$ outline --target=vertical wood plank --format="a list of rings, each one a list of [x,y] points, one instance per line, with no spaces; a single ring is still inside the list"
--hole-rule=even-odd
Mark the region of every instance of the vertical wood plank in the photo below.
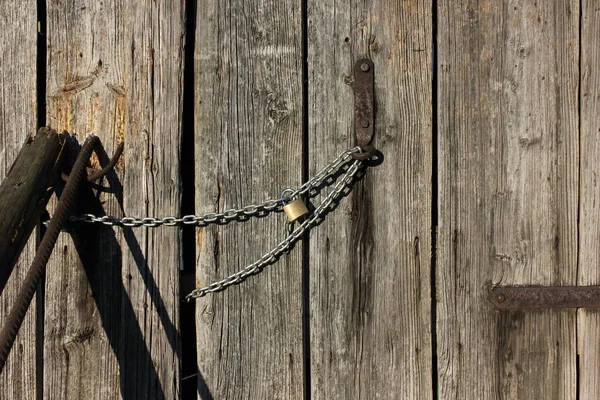
[[[4,179],[23,144],[28,137],[36,132],[37,101],[36,96],[36,72],[37,14],[35,1],[16,1],[11,0],[0,2],[0,18],[3,28],[0,32],[0,52],[2,59],[0,66],[0,114],[2,118],[2,125],[0,129],[0,182]],[[36,305],[34,300],[30,307],[2,374],[0,374],[0,392],[3,398],[19,400],[36,398]],[[35,253],[35,233],[23,250],[20,258],[0,298],[0,322],[4,320],[13,304],[22,280],[26,273]]]
[[[439,229],[437,274],[438,288],[438,320],[439,398],[512,398],[576,399],[575,311],[496,312],[486,298],[493,285],[564,285],[576,283],[577,263],[578,153],[579,1],[527,2],[453,2],[441,0],[438,7],[439,135]]]
[[[431,1],[404,2],[376,0],[374,1],[324,2],[312,1],[308,3],[309,129],[310,169],[312,175],[342,150],[353,145],[353,95],[350,79],[353,65],[358,58],[367,57],[374,61],[377,110],[375,144],[385,156],[384,164],[368,170],[366,178],[326,221],[310,234],[310,306],[311,390],[313,398],[334,399],[371,398],[432,399],[431,313],[430,273],[431,263],[432,96]]]
[[[107,154],[92,158],[92,165],[104,164],[120,142],[125,140],[125,151],[115,171],[101,183],[110,188],[109,193],[96,194],[92,189],[82,190],[79,212],[124,216],[175,216],[179,214],[180,200],[179,158],[181,130],[184,17],[183,1],[130,2],[117,0],[80,2],[54,1],[48,3],[48,124],[59,130],[67,130],[81,142],[91,132],[101,138]],[[106,398],[173,399],[179,397],[178,278],[179,247],[177,230],[172,228],[113,228],[86,225],[61,236],[48,269],[46,320],[44,393],[46,398]]]
[[[578,285],[600,285],[600,252],[599,244],[600,208],[597,177],[600,170],[598,163],[600,156],[600,86],[600,51],[597,44],[600,33],[600,11],[596,2],[586,0],[581,3],[581,46],[580,135],[581,145],[580,174],[580,227],[579,266]],[[578,353],[580,357],[579,371],[580,399],[600,398],[600,382],[598,378],[600,370],[598,335],[600,331],[600,315],[597,310],[579,309],[578,314]]]
[[[198,7],[195,58],[195,77],[196,213],[217,212],[261,202],[278,196],[283,188],[300,186],[302,165],[301,1],[232,1],[207,1]],[[239,285],[197,301],[198,394],[200,398],[271,398],[292,399],[301,397],[303,378],[302,330],[301,255],[298,248],[260,274]],[[197,229],[197,287],[203,286],[223,278],[255,261],[283,239],[286,233],[285,216],[279,214],[263,219]]]

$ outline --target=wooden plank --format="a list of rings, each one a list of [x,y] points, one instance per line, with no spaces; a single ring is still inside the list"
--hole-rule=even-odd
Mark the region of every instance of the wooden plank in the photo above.
[[[24,144],[8,174],[0,186],[0,292],[2,292],[22,251],[35,228],[38,224],[53,191],[53,187],[60,174],[61,160],[64,155],[63,149],[65,142],[64,137],[57,134],[54,130],[44,127],[29,137]]]
[[[36,2],[31,0],[22,1],[9,0],[0,2],[0,18],[3,28],[0,32],[0,52],[2,59],[0,66],[0,114],[2,118],[2,124],[0,128],[0,181],[3,181],[27,137],[36,130],[37,103],[36,96],[36,51],[37,29]],[[19,400],[35,398],[36,394],[36,352],[36,307],[35,300],[29,310],[3,372],[0,376],[0,392],[3,398]],[[0,298],[0,321],[4,320],[15,299],[21,280],[25,275],[35,252],[35,238],[31,238],[23,251],[19,261]]]
[[[80,210],[119,216],[128,215],[140,217],[178,215],[180,202],[179,161],[181,126],[184,19],[183,1],[125,2],[109,0],[101,2],[87,1],[76,2],[57,1],[48,3],[48,124],[60,130],[65,129],[82,141],[90,131],[100,136],[107,154],[112,155],[118,143],[125,139],[123,158],[104,184],[110,188],[110,193],[94,194],[90,189],[81,193]],[[178,272],[179,247],[177,228],[133,229],[87,226],[61,236],[48,269],[46,316],[44,395],[48,398],[111,398],[172,399],[179,397]],[[92,159],[92,165],[105,164],[108,158],[101,152],[101,156]]]
[[[497,312],[485,298],[494,285],[572,285],[576,283],[577,263],[578,156],[579,1],[527,2],[454,2],[443,0],[438,3],[438,54],[439,174],[438,303],[437,321],[440,398],[576,399],[575,311]]]
[[[366,178],[326,221],[310,234],[310,301],[311,391],[313,398],[339,399],[362,398],[432,399],[431,313],[430,272],[431,265],[432,93],[431,1],[401,2],[391,0],[308,3],[309,127],[310,171],[313,175],[342,150],[353,145],[353,92],[348,84],[356,58],[369,57],[374,61],[377,110],[375,144],[385,155],[384,164],[368,170]]]
[[[195,58],[195,81],[196,213],[221,211],[277,198],[283,188],[301,184],[302,156],[301,1],[234,0],[229,2],[209,1],[198,7]],[[200,398],[270,398],[293,399],[302,397],[303,373],[302,332],[301,253],[298,247],[275,265],[240,285],[199,300],[196,305],[198,369],[198,394]],[[279,214],[262,219],[197,230],[197,286],[203,286],[233,273],[258,259],[283,239],[286,233],[285,215]]]
[[[599,246],[600,198],[598,191],[598,180],[600,152],[600,121],[598,117],[600,113],[600,69],[600,51],[596,42],[600,36],[600,17],[597,2],[585,0],[581,4],[581,28],[580,103],[580,194],[579,239],[580,237],[578,285],[600,284],[600,250]],[[600,383],[598,379],[600,372],[600,346],[598,342],[598,333],[600,329],[600,311],[580,309],[578,313],[577,322],[579,365],[579,395],[581,399],[600,398]]]

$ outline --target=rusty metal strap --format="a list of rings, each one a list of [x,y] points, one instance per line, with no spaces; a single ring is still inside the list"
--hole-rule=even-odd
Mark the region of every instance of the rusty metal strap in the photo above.
[[[374,155],[375,150],[371,145],[374,136],[375,114],[374,87],[374,65],[372,61],[367,59],[361,59],[356,62],[354,69],[354,87],[355,106],[355,125],[356,143],[364,152],[353,155],[353,158],[364,161],[369,159]]]
[[[541,286],[539,287],[496,287],[487,298],[500,310],[517,309],[533,309],[556,308],[600,308],[600,286]]]

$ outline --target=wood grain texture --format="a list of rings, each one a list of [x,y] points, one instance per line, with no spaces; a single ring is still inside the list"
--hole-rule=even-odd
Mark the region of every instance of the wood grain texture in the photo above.
[[[200,214],[253,204],[279,197],[282,188],[301,185],[302,171],[301,1],[250,1],[232,0],[227,2],[207,1],[198,6],[195,56],[195,146],[196,212]],[[299,247],[243,284],[203,298],[196,303],[198,375],[198,398],[298,399],[302,396],[303,373],[302,334],[302,261]],[[203,286],[237,271],[255,261],[283,239],[286,233],[285,215],[279,214],[262,219],[197,230],[197,287]]]
[[[98,214],[144,216],[178,215],[180,204],[179,156],[181,132],[184,19],[183,1],[126,2],[109,0],[80,2],[54,1],[48,3],[48,124],[59,130],[67,130],[80,142],[90,133],[98,134],[105,148],[92,161],[92,166],[105,165],[119,143],[125,139],[125,151],[115,170],[101,183],[110,188],[108,193],[97,194],[90,188],[81,192],[79,212],[89,211]],[[178,314],[179,304],[178,271],[179,249],[177,229],[123,229],[88,225],[61,235],[48,269],[45,342],[44,398],[102,399],[106,398],[169,399],[179,398],[179,361]]]
[[[9,0],[0,2],[0,18],[3,28],[0,32],[0,52],[2,59],[0,66],[0,114],[2,118],[0,129],[0,182],[3,181],[22,146],[25,141],[36,129],[37,102],[36,97],[36,49],[37,29],[36,2],[29,0],[24,1]],[[2,398],[18,400],[33,399],[36,395],[36,375],[39,371],[36,367],[36,303],[34,299],[25,319],[3,372],[0,376],[0,393]],[[22,253],[20,259],[3,292],[0,296],[0,321],[4,320],[14,302],[21,281],[25,275],[35,253],[35,238],[31,238]]]
[[[53,192],[53,188],[60,175],[61,160],[65,153],[64,149],[65,139],[54,131],[44,127],[33,133],[28,137],[11,168],[7,176],[0,185],[0,292],[2,292],[22,251],[46,209],[48,201]]]
[[[432,91],[431,3],[427,1],[409,2],[377,0],[341,2],[308,2],[309,125],[310,173],[314,174],[342,150],[353,145],[354,102],[350,79],[355,61],[365,56],[374,61],[377,111],[375,145],[385,156],[383,164],[367,171],[367,176],[310,237],[310,306],[311,392],[314,399],[371,399],[375,398],[432,399],[431,313],[430,273],[431,263]]]
[[[571,285],[576,283],[577,262],[578,165],[579,161],[578,114],[579,1],[528,2],[453,2],[439,1],[438,15],[439,127],[439,228],[437,273],[438,291],[438,318],[439,398],[481,399],[510,398],[576,399],[575,311],[496,312],[485,298],[494,285]]]
[[[600,285],[600,198],[598,176],[600,169],[600,118],[600,51],[598,47],[598,39],[600,35],[600,9],[597,2],[585,0],[581,4],[581,18],[580,113],[580,171],[579,262],[578,285]],[[581,399],[593,399],[600,398],[600,347],[598,337],[600,330],[600,312],[592,310],[579,309],[578,314],[578,353],[580,357],[579,372],[579,393]]]

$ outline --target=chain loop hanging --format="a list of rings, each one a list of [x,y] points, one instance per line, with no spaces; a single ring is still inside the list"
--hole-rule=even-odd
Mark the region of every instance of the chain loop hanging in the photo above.
[[[295,229],[281,242],[258,260],[241,270],[231,275],[224,279],[194,290],[184,298],[188,301],[194,298],[202,297],[209,293],[223,290],[229,286],[242,283],[248,277],[256,274],[262,271],[264,267],[274,263],[284,254],[289,252],[303,235],[315,226],[319,224],[324,216],[329,212],[334,210],[339,202],[349,191],[358,177],[361,168],[362,162],[357,160],[353,162],[349,168],[318,207]]]
[[[304,220],[298,227],[290,231],[286,238],[258,260],[224,279],[194,290],[185,297],[187,301],[204,296],[209,293],[221,291],[232,285],[239,284],[246,280],[249,276],[257,274],[262,271],[264,267],[274,263],[284,254],[288,253],[305,233],[322,222],[325,215],[335,209],[341,199],[350,192],[355,182],[362,178],[362,172],[368,164],[368,160],[355,159],[356,155],[366,153],[361,147],[354,147],[341,153],[316,175],[297,189],[285,189],[286,198],[298,198],[302,197],[310,199],[316,197],[324,187],[333,186],[323,200]],[[131,217],[97,216],[93,214],[84,214],[78,217],[72,217],[71,222],[98,223],[110,226],[135,227],[149,227],[194,225],[200,227],[205,227],[211,225],[225,225],[232,221],[242,222],[255,217],[262,217],[274,212],[281,212],[285,202],[280,198],[268,200],[258,205],[253,204],[237,209],[229,209],[222,212],[211,212],[200,215],[188,215],[181,217]]]

